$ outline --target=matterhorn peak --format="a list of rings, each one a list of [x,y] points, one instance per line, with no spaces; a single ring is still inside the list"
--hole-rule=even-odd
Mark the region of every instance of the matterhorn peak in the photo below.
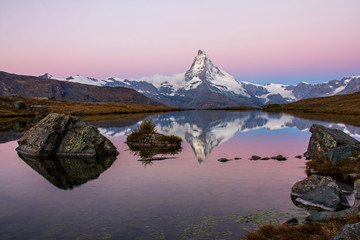
[[[195,58],[190,68],[186,73],[185,75],[186,79],[186,81],[190,81],[192,79],[196,77],[203,81],[210,80],[209,77],[215,73],[215,74],[221,71],[218,68],[213,65],[210,59],[204,50],[198,50],[197,56]]]
[[[200,49],[199,51],[198,49],[198,53],[197,56],[203,55],[207,57],[208,57],[208,56],[205,51]]]

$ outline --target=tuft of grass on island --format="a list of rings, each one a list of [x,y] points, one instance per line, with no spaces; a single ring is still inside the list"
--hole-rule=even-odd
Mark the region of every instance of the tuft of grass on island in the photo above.
[[[29,98],[9,96],[0,96],[0,117],[28,117],[40,115],[46,115],[50,112],[64,113],[66,114],[82,116],[118,114],[139,113],[153,113],[158,112],[181,111],[184,109],[164,106],[154,106],[131,103],[111,102],[82,102],[59,100],[45,97]],[[22,101],[25,105],[20,104]]]
[[[234,106],[232,107],[215,108],[208,108],[203,110],[218,110],[235,111],[247,111],[260,110],[260,108],[245,106]]]

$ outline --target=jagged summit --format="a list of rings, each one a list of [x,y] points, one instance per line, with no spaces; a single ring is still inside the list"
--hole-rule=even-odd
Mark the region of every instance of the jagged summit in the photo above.
[[[217,74],[223,75],[219,68],[214,66],[211,61],[209,57],[204,50],[198,50],[197,56],[195,58],[190,68],[185,74],[185,79],[187,82],[191,80],[196,77],[204,81],[209,80],[211,81],[215,76]]]

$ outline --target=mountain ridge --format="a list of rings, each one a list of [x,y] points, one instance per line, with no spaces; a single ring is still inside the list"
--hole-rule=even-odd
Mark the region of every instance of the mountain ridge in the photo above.
[[[17,75],[0,71],[0,95],[7,96],[13,96],[11,95],[26,97],[54,97],[59,100],[65,100],[85,102],[113,102],[136,103],[147,105],[162,106],[164,105],[145,96],[130,88],[118,87],[95,86],[77,83],[60,81],[52,79],[48,79],[31,76]]]
[[[238,106],[246,106],[259,107],[265,104],[279,104],[292,102],[308,98],[328,96],[350,93],[360,91],[360,76],[346,77],[340,80],[333,80],[322,83],[310,84],[305,82],[301,82],[296,85],[289,85],[272,83],[264,85],[256,84],[244,81],[237,81],[233,76],[214,65],[209,57],[204,50],[198,50],[197,54],[194,59],[190,67],[186,72],[167,76],[157,74],[150,77],[145,77],[138,79],[126,79],[114,77],[110,77],[105,79],[98,79],[80,76],[80,75],[73,76],[63,79],[51,77],[58,80],[100,86],[117,87],[119,86],[133,89],[156,101],[162,102],[166,105],[174,107],[191,108],[210,108]],[[51,74],[45,74],[46,78]]]

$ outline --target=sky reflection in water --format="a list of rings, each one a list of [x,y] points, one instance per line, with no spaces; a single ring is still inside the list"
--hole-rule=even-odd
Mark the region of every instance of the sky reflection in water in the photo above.
[[[150,116],[159,132],[181,136],[184,140],[182,151],[172,159],[157,161],[145,166],[129,151],[125,143],[126,137],[141,121],[131,126],[125,126],[119,121],[96,123],[102,133],[109,137],[121,153],[110,167],[101,172],[98,178],[87,181],[71,190],[59,189],[18,157],[14,149],[18,144],[14,141],[0,144],[1,159],[0,186],[0,239],[47,239],[51,238],[70,239],[97,239],[101,238],[120,239],[134,239],[138,237],[149,239],[157,239],[164,236],[168,239],[185,239],[198,236],[195,229],[209,230],[209,221],[213,223],[211,235],[236,239],[246,234],[243,224],[236,223],[236,217],[229,218],[223,222],[218,219],[235,213],[241,215],[255,212],[259,209],[270,209],[283,212],[296,207],[292,203],[290,197],[291,186],[296,182],[306,177],[304,172],[305,160],[293,157],[305,153],[310,135],[308,129],[314,121],[304,120],[283,114],[271,114],[256,112],[187,111]],[[252,161],[248,159],[254,154],[265,157],[281,154],[288,157],[288,161]],[[341,124],[321,123],[328,126],[337,127],[349,133],[360,135],[359,128]],[[243,159],[221,163],[216,160],[223,157],[234,159],[236,157]],[[203,224],[195,228],[194,221]]]

